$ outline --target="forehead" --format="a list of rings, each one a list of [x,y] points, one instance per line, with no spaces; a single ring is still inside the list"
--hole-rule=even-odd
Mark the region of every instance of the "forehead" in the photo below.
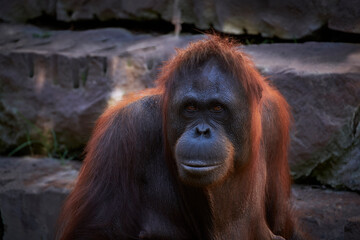
[[[194,67],[194,68],[187,72],[180,72],[177,80],[175,86],[175,93],[188,94],[192,93],[192,94],[196,93],[198,95],[206,95],[223,94],[228,95],[235,94],[235,89],[238,89],[237,83],[231,74],[231,73],[226,72],[219,62],[214,59],[210,59],[198,67]]]

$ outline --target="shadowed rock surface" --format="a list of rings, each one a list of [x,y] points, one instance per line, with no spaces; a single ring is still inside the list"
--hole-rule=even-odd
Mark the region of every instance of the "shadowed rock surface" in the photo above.
[[[49,140],[50,132],[54,130],[59,142],[67,145],[69,150],[78,148],[84,145],[90,135],[94,122],[108,104],[121,99],[123,95],[130,92],[142,90],[147,87],[152,86],[160,64],[175,52],[176,47],[184,47],[189,41],[200,38],[197,36],[187,36],[180,38],[176,38],[170,35],[161,36],[141,35],[135,35],[123,29],[102,29],[76,32],[68,31],[47,31],[31,26],[14,26],[2,24],[0,30],[4,34],[0,35],[0,124],[0,152],[4,152],[14,148],[26,140],[28,134],[33,139],[43,141],[44,136],[40,136],[33,125],[29,126],[28,122],[39,126],[45,133],[45,140]]]
[[[4,230],[4,235],[2,239],[6,240],[41,239],[54,239],[55,223],[63,201],[71,189],[78,174],[79,164],[75,162],[62,161],[47,158],[39,159],[28,157],[23,158],[0,158],[0,213]]]
[[[312,177],[324,184],[334,187],[345,187],[354,190],[360,190],[360,44],[328,43],[320,43],[310,42],[302,44],[279,44],[247,46],[243,49],[252,56],[261,73],[269,78],[285,97],[291,106],[294,119],[294,124],[291,136],[290,163],[293,175],[296,179],[306,176]]]
[[[292,189],[293,203],[295,211],[298,215],[300,224],[307,233],[315,240],[342,240],[359,239],[360,235],[358,227],[360,222],[355,220],[360,216],[360,195],[357,193],[342,191],[336,191],[317,186],[294,185]]]
[[[3,240],[24,240],[53,239],[55,223],[63,201],[73,187],[80,166],[78,162],[63,161],[46,158],[42,159],[27,157],[22,158],[0,158],[0,211],[4,232]],[[299,224],[316,240],[346,240],[359,239],[360,235],[358,230],[360,211],[360,195],[352,192],[335,191],[315,186],[294,185],[292,190],[294,208],[299,216]]]
[[[29,138],[41,142],[52,141],[54,131],[58,144],[66,146],[70,150],[84,146],[90,134],[93,124],[106,105],[116,102],[125,94],[152,86],[162,62],[175,53],[174,49],[184,47],[190,42],[203,38],[203,35],[185,35],[178,38],[170,35],[133,34],[123,29],[113,28],[79,31],[51,31],[27,25],[0,24],[0,130],[0,153],[9,152],[24,143]],[[280,91],[290,103],[294,117],[294,123],[290,153],[290,162],[293,176],[297,179],[309,178],[334,187],[360,191],[360,44],[332,43],[320,43],[311,42],[302,44],[269,44],[242,46],[243,50],[252,56],[256,66]]]

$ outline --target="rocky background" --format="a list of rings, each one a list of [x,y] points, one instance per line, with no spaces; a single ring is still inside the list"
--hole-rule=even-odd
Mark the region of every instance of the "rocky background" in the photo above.
[[[360,0],[321,0],[317,1],[309,0],[298,1],[294,0],[277,0],[267,1],[255,0],[251,1],[243,0],[180,0],[134,0],[130,1],[124,0],[79,0],[75,1],[67,0],[36,0],[32,1],[22,0],[15,0],[9,1],[1,0],[0,19],[9,22],[24,22],[44,16],[50,17],[57,21],[66,22],[72,22],[90,20],[106,21],[124,19],[136,20],[140,21],[161,19],[170,22],[174,20],[174,16],[183,23],[192,24],[201,29],[206,29],[213,27],[221,32],[237,34],[247,33],[252,34],[261,34],[265,36],[274,36],[287,39],[297,39],[308,35],[324,27],[335,30],[352,33],[360,33],[359,17],[360,13]]]
[[[94,122],[105,107],[118,101],[126,94],[153,86],[160,66],[175,52],[175,48],[185,47],[189,42],[205,38],[202,34],[187,31],[188,27],[204,30],[212,28],[223,33],[238,34],[233,36],[251,44],[253,39],[262,44],[243,45],[241,49],[251,56],[260,72],[281,91],[291,106],[294,120],[291,136],[290,162],[292,175],[296,183],[307,184],[294,186],[293,193],[294,206],[305,229],[316,239],[360,239],[360,4],[360,0],[302,1],[234,1],[230,0],[216,1],[195,0],[97,1],[38,0],[34,1],[15,0],[11,1],[0,0],[0,155],[0,218],[0,239],[52,239],[56,219],[61,203],[71,189],[81,163],[68,160],[82,158],[81,151],[89,136]],[[177,25],[177,33],[183,26],[183,32],[178,36],[166,31],[171,23]],[[7,156],[31,155],[32,157],[7,157]],[[157,28],[147,25],[155,21]],[[36,157],[45,155],[51,158]]]

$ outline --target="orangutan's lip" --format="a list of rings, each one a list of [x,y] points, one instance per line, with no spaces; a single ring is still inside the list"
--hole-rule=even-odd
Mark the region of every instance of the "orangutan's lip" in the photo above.
[[[211,171],[221,166],[223,164],[221,163],[217,163],[217,162],[209,164],[207,161],[201,160],[190,160],[192,161],[181,162],[182,167],[187,171],[191,173],[206,172]]]
[[[221,163],[212,163],[210,164],[206,162],[208,161],[198,160],[193,160],[191,161],[181,162],[181,164],[189,167],[196,167],[200,168],[205,167],[209,167],[221,165]]]

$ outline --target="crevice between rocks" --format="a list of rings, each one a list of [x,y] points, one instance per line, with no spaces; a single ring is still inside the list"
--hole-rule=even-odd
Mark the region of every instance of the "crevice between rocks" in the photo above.
[[[360,105],[359,105],[356,110],[352,121],[352,125],[353,131],[352,133],[354,138],[356,138],[357,134],[359,134],[360,136],[360,133],[358,133],[357,132],[358,129],[357,129],[360,123]]]
[[[114,19],[105,21],[101,21],[96,17],[90,20],[83,20],[67,22],[58,20],[52,16],[46,15],[42,15],[42,16],[32,19],[26,22],[36,26],[49,29],[60,30],[85,30],[101,28],[108,28],[112,27],[119,28],[123,28],[135,33],[169,34],[175,32],[175,26],[170,22],[165,20],[160,17],[156,19],[137,19],[134,15],[132,19]],[[181,23],[181,33],[192,34],[213,33],[230,37],[246,45],[250,44],[273,43],[302,43],[310,41],[323,42],[338,42],[357,43],[360,36],[360,34],[343,32],[334,30],[328,28],[327,24],[325,24],[321,27],[307,36],[295,39],[283,39],[276,37],[264,37],[259,34],[247,34],[247,29],[243,29],[244,34],[229,34],[220,32],[210,25],[207,29],[201,29],[190,23]]]
[[[3,240],[4,232],[5,229],[4,228],[3,219],[2,218],[1,209],[0,212],[0,240]]]

